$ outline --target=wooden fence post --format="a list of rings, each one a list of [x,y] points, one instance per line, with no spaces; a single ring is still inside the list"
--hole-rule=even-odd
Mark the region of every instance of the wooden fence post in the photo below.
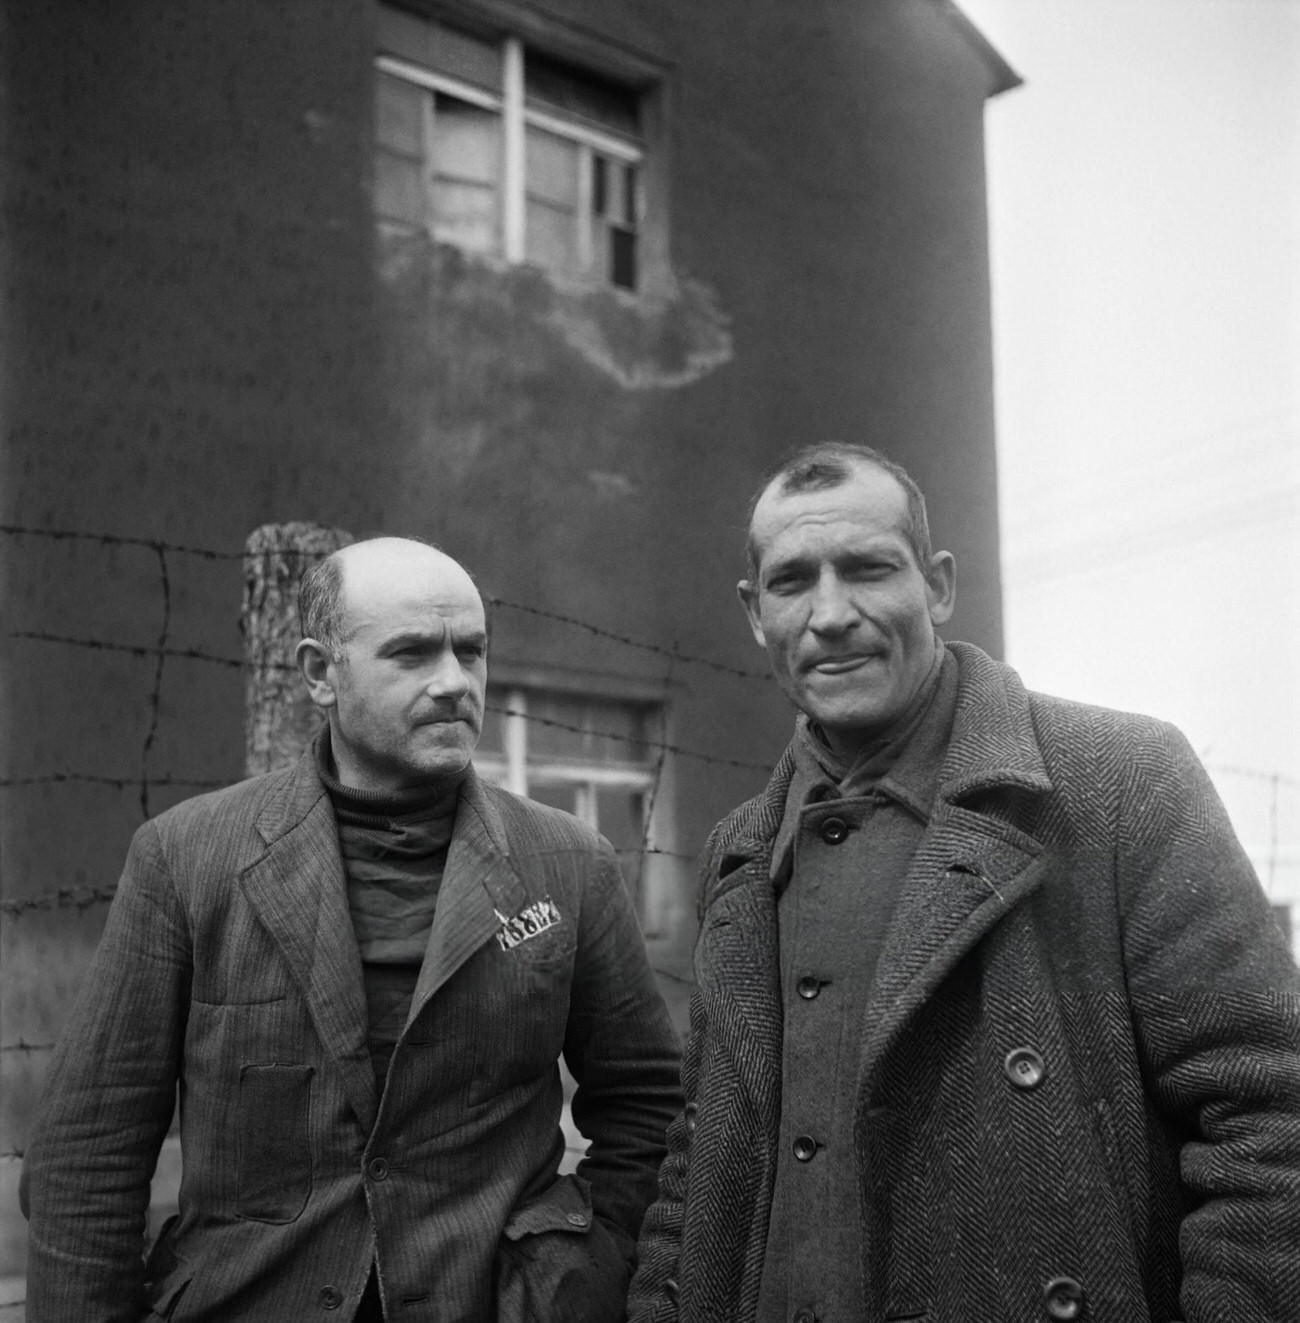
[[[300,638],[297,607],[298,588],[307,567],[353,540],[348,532],[305,522],[289,522],[259,526],[246,539],[243,605],[241,619],[246,667],[245,774],[251,776],[293,763],[310,742],[322,722],[317,710],[310,702],[294,662],[294,650]]]

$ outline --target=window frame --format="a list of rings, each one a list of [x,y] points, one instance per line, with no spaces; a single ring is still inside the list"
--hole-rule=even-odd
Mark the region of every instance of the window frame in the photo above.
[[[549,133],[577,147],[579,172],[575,214],[577,270],[567,270],[540,263],[535,264],[555,276],[633,295],[643,292],[647,282],[647,165],[650,158],[644,136],[635,139],[528,103],[525,92],[525,66],[528,48],[547,49],[514,33],[508,31],[496,37],[502,52],[501,90],[492,90],[381,50],[374,57],[375,74],[391,77],[420,88],[432,98],[441,93],[500,116],[502,153],[497,242],[501,259],[514,266],[527,262],[527,210],[528,204],[527,133],[530,128]],[[597,153],[635,170],[631,221],[617,221],[593,211],[593,180]],[[599,226],[632,233],[636,246],[632,285],[615,282],[611,256],[602,272],[593,268]],[[432,188],[436,115],[427,109],[421,119],[425,196],[424,232],[433,233],[435,222]],[[646,100],[644,88],[631,84],[642,103]]]

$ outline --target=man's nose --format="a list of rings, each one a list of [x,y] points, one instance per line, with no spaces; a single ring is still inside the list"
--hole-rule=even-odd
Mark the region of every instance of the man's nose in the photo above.
[[[433,663],[431,672],[426,683],[426,690],[433,698],[460,698],[469,691],[470,681],[454,652],[450,648],[439,652]]]
[[[822,573],[812,591],[810,607],[809,626],[817,634],[832,635],[842,633],[851,628],[858,614],[849,589],[838,576],[832,573]]]

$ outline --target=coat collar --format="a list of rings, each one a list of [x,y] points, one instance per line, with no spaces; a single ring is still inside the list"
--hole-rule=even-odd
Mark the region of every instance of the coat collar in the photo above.
[[[945,645],[958,661],[959,681],[952,737],[940,771],[936,803],[958,804],[991,789],[1016,788],[1035,794],[1050,792],[1051,784],[1033,728],[1027,692],[1017,673],[971,644],[956,642]],[[722,823],[713,848],[724,879],[744,861],[768,856],[782,820],[787,794],[796,768],[793,747],[787,747],[766,788]]]
[[[1015,672],[968,644],[948,644],[961,669],[952,734],[942,765],[931,819],[904,881],[877,966],[861,1066],[864,1088],[869,1092],[877,1068],[907,1022],[962,957],[1002,917],[1040,884],[1045,873],[1041,844],[995,806],[988,793],[1011,788],[1036,797],[1052,789],[1034,731],[1027,693]],[[740,1023],[757,1048],[747,1072],[747,1085],[770,1129],[779,1122],[782,1020],[778,965],[776,904],[770,877],[771,856],[795,764],[788,748],[765,790],[719,826],[704,866],[717,877],[705,900],[698,971],[703,990],[736,1001]]]

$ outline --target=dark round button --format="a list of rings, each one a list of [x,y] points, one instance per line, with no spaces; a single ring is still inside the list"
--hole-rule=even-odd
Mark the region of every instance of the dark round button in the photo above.
[[[800,1309],[794,1314],[792,1323],[818,1323],[817,1315],[810,1309]]]
[[[368,1164],[368,1172],[372,1179],[376,1181],[382,1181],[386,1179],[389,1173],[389,1164],[383,1157],[378,1157],[371,1160]]]
[[[1025,1090],[1031,1090],[1037,1087],[1045,1077],[1046,1071],[1045,1063],[1037,1051],[1029,1047],[1020,1047],[1009,1052],[1004,1060],[1004,1072],[1015,1087]]]
[[[802,999],[811,1000],[817,997],[823,985],[822,981],[812,976],[803,976],[798,980],[797,987],[798,994]]]
[[[817,1152],[818,1145],[816,1140],[808,1135],[801,1135],[795,1138],[792,1145],[794,1156],[801,1162],[810,1162]]]
[[[1047,1314],[1054,1320],[1068,1321],[1079,1318],[1082,1312],[1084,1300],[1084,1292],[1079,1282],[1069,1277],[1058,1277],[1048,1282],[1044,1288],[1044,1297]]]
[[[831,845],[836,845],[843,842],[849,834],[849,827],[843,819],[836,817],[829,817],[820,824],[819,833],[824,842]]]
[[[318,1302],[321,1308],[325,1310],[334,1310],[339,1308],[343,1302],[343,1295],[338,1289],[332,1286],[326,1286],[319,1291]]]
[[[697,1105],[693,1102],[686,1104],[684,1111],[685,1122],[688,1134],[694,1134],[697,1123]]]

